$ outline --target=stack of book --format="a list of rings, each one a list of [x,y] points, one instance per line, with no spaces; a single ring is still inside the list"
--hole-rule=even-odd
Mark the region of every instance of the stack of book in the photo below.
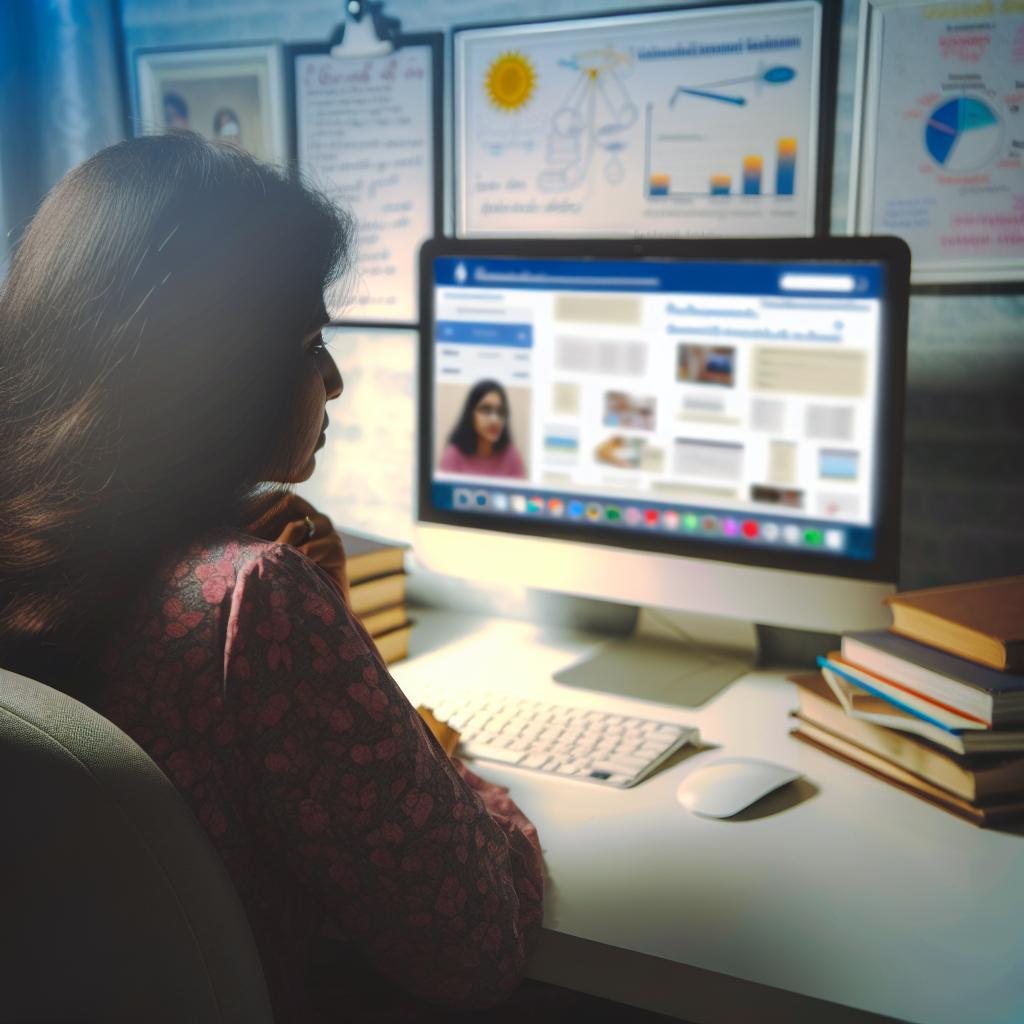
[[[1024,576],[898,594],[888,599],[894,619],[890,629],[844,635],[840,650],[817,659],[821,671],[791,677],[799,686],[798,724],[793,735],[983,826],[1024,820]]]
[[[404,556],[405,546],[349,531],[339,531],[346,554],[346,564],[349,583],[349,600],[351,609],[373,640],[384,662],[390,664],[407,656],[412,623],[408,617],[405,601],[406,577],[404,570]]]

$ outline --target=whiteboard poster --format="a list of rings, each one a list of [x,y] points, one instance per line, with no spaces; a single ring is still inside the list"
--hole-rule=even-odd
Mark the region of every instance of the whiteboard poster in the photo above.
[[[295,147],[299,172],[338,205],[352,213],[356,224],[355,258],[348,274],[330,289],[327,296],[329,315],[336,321],[411,325],[418,321],[418,249],[423,240],[434,235],[439,193],[437,166],[440,145],[436,122],[434,48],[430,45],[408,45],[382,56],[338,59],[325,52],[297,53],[294,59],[295,116]]]
[[[813,235],[819,197],[819,121],[823,10],[819,2],[753,4],[454,30],[456,181],[456,233],[461,237],[514,236],[690,236]]]
[[[862,142],[852,178],[852,229],[863,234],[897,234],[912,247],[912,279],[915,284],[1024,280],[1024,4],[1019,0],[966,0],[893,3],[873,0],[862,11],[861,91],[855,138]]]

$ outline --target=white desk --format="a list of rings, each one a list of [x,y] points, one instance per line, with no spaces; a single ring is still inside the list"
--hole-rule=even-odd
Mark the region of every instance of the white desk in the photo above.
[[[796,704],[793,687],[778,673],[757,672],[739,680],[698,711],[649,705],[568,689],[549,677],[597,641],[593,635],[543,629],[527,623],[427,610],[412,633],[412,658],[394,666],[394,676],[413,701],[423,681],[442,677],[590,706],[631,708],[699,726],[703,740],[729,754],[760,756],[796,767],[808,776],[800,791],[776,793],[744,820],[718,821],[694,817],[675,802],[675,788],[686,773],[719,753],[709,750],[674,763],[632,790],[623,791],[486,764],[481,771],[505,786],[538,828],[549,874],[542,941],[527,973],[534,977],[697,1022],[774,1021],[853,1022],[889,1017],[926,1024],[1024,1022],[1024,838],[979,829],[789,737],[787,714]]]

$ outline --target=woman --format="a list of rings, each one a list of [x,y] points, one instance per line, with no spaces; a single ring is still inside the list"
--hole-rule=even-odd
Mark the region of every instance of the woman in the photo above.
[[[68,174],[47,197],[21,243],[0,298],[0,663],[85,698],[140,742],[182,792],[224,859],[241,897],[260,949],[277,1021],[316,1020],[306,981],[314,938],[327,924],[383,975],[425,1000],[472,1008],[495,1001],[514,987],[539,929],[542,880],[537,835],[509,798],[448,759],[399,690],[344,601],[344,556],[329,523],[280,487],[309,478],[327,426],[325,404],[342,392],[342,379],[322,340],[323,290],[349,252],[348,225],[327,203],[236,149],[185,132],[131,140],[102,151]],[[352,1005],[335,1007],[338,1019],[360,1019]]]
[[[442,454],[439,467],[443,471],[493,477],[524,478],[526,474],[522,457],[512,442],[509,426],[509,407],[506,393],[501,384],[493,380],[483,380],[474,385],[467,396],[459,420],[449,436],[447,446]]]

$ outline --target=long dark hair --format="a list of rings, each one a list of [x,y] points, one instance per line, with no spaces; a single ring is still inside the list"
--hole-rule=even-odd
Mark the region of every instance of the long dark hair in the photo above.
[[[163,553],[211,528],[240,525],[269,500],[259,478],[270,450],[279,449],[302,364],[301,339],[322,322],[323,288],[341,269],[349,249],[349,222],[324,199],[232,146],[209,143],[190,131],[127,140],[100,152],[67,174],[45,199],[19,246],[0,297],[0,664],[74,691],[74,675],[87,670],[90,648]]]
[[[454,445],[463,455],[472,456],[477,454],[478,437],[474,424],[474,410],[484,395],[494,391],[499,394],[505,414],[504,426],[501,434],[493,446],[493,452],[501,452],[512,443],[509,425],[509,405],[507,395],[502,385],[494,380],[486,379],[476,383],[471,389],[467,396],[458,421],[449,436],[448,443]]]

